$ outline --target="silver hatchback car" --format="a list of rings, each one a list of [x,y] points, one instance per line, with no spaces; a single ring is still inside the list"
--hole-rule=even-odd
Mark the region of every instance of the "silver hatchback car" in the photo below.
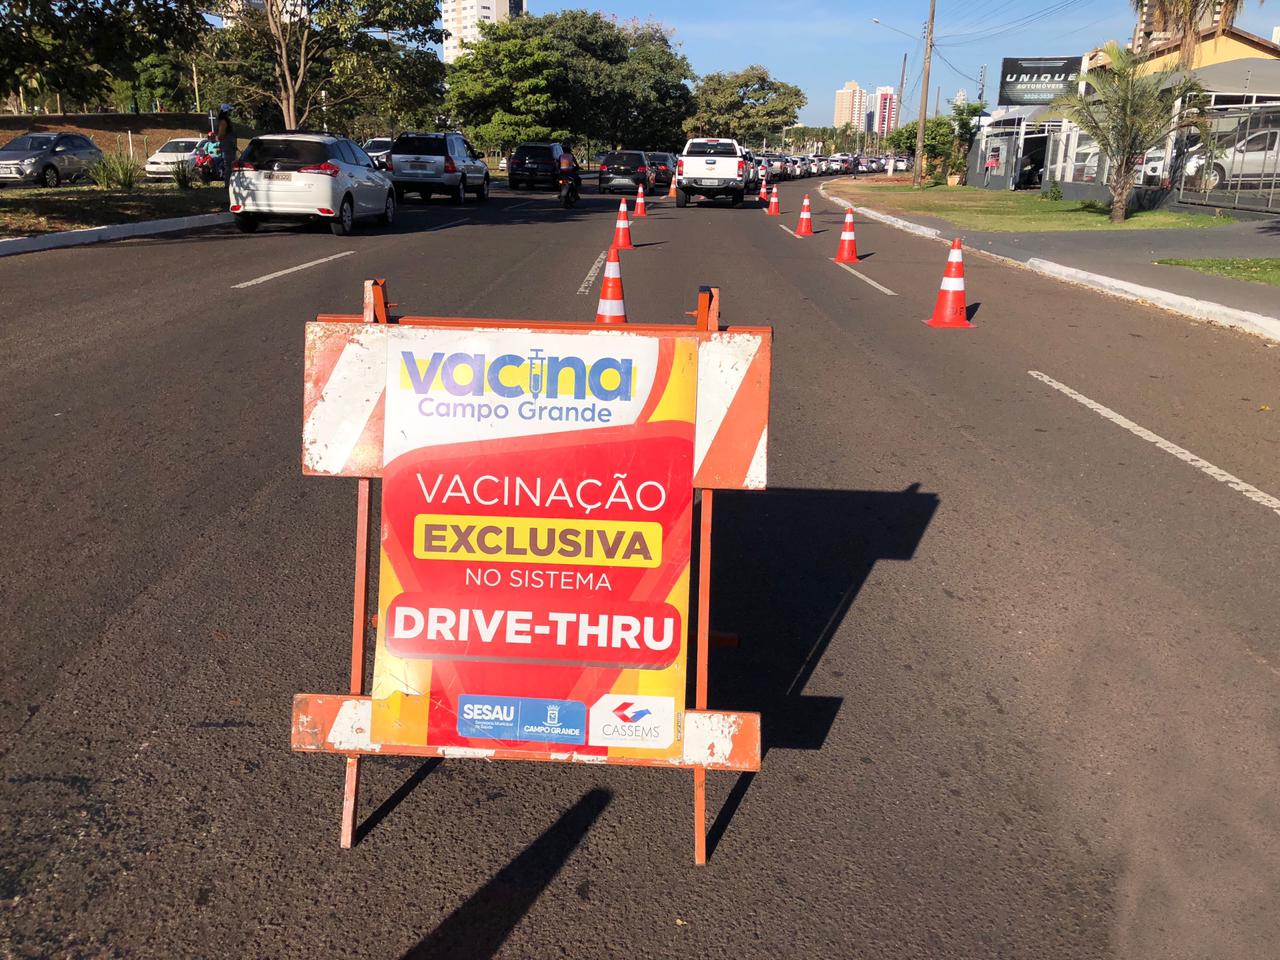
[[[488,200],[490,184],[489,170],[480,155],[460,133],[417,133],[405,132],[396,137],[387,156],[386,168],[394,183],[397,199],[402,199],[406,193],[417,193],[426,201],[433,193],[446,194],[456,203],[464,203],[469,192],[479,201]]]
[[[30,183],[55,188],[61,183],[87,178],[92,167],[102,156],[102,151],[85,136],[71,133],[45,132],[34,132],[21,135],[0,148],[0,184]]]

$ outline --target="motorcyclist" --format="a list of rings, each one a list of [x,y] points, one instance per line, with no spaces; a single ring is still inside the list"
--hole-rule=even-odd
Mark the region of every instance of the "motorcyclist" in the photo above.
[[[575,196],[580,196],[581,188],[581,168],[572,151],[572,142],[567,141],[562,144],[563,152],[559,159],[559,172],[561,177],[568,176],[571,180],[572,184],[571,188]]]

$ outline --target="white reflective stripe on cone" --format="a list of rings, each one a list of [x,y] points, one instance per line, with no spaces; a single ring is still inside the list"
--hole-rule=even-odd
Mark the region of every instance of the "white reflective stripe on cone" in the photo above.
[[[953,250],[949,251],[948,262],[962,262],[963,259],[961,250]]]
[[[617,262],[610,261],[606,263],[604,275],[605,279],[614,278],[620,279],[620,264]]]
[[[845,231],[840,235],[840,240],[844,241],[847,240],[854,240],[855,236],[854,232],[849,231]]]
[[[611,316],[621,316],[625,315],[624,304],[623,300],[601,300],[597,310],[598,315]]]
[[[964,291],[964,277],[944,277],[941,283],[940,290],[945,291]]]
[[[614,227],[621,229],[629,229],[629,221],[625,220],[617,220]]]

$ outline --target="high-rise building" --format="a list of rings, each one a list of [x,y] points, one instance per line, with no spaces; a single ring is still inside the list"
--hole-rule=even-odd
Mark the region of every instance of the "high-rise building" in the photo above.
[[[1135,52],[1142,53],[1150,48],[1174,39],[1176,35],[1162,13],[1157,0],[1143,0],[1139,10],[1131,45]],[[1220,25],[1223,0],[1215,0],[1202,8],[1198,27],[1203,30]]]
[[[877,88],[873,99],[874,127],[874,132],[882,136],[886,136],[896,128],[898,119],[898,106],[894,88],[890,86],[882,86]]]
[[[841,90],[835,92],[834,126],[838,129],[847,124],[852,124],[856,130],[861,126],[861,119],[867,111],[867,92],[861,88],[856,81],[848,81]]]
[[[957,92],[952,102],[955,107],[962,107],[968,104],[968,100],[967,88],[960,88]]]
[[[443,61],[450,64],[463,53],[463,44],[480,40],[480,22],[500,22],[526,13],[526,0],[442,0],[442,26],[448,34],[443,43]]]

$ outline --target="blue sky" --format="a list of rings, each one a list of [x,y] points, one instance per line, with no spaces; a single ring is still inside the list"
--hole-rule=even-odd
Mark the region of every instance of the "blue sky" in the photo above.
[[[612,0],[608,7],[590,3],[552,3],[547,0],[529,0],[531,14],[573,7],[596,9],[624,18],[654,19],[676,29],[675,37],[698,73],[737,69],[752,63],[763,63],[775,77],[799,85],[810,99],[799,119],[811,125],[830,125],[835,91],[850,79],[871,90],[880,85],[898,86],[904,52],[909,54],[905,120],[918,113],[922,41],[916,40],[928,13],[928,0],[856,0],[839,4],[814,0],[736,0]],[[1077,55],[1112,38],[1125,42],[1131,35],[1135,15],[1123,0],[938,0],[936,19],[938,50],[955,68],[934,57],[930,87],[941,87],[944,104],[963,86],[974,99],[980,64],[988,64],[987,101],[994,101],[993,87],[1002,57]],[[1237,25],[1269,40],[1273,24],[1280,24],[1280,1],[1261,8],[1250,0]],[[1009,29],[1012,22],[1039,16],[1039,20]],[[872,24],[876,16],[887,26]]]

